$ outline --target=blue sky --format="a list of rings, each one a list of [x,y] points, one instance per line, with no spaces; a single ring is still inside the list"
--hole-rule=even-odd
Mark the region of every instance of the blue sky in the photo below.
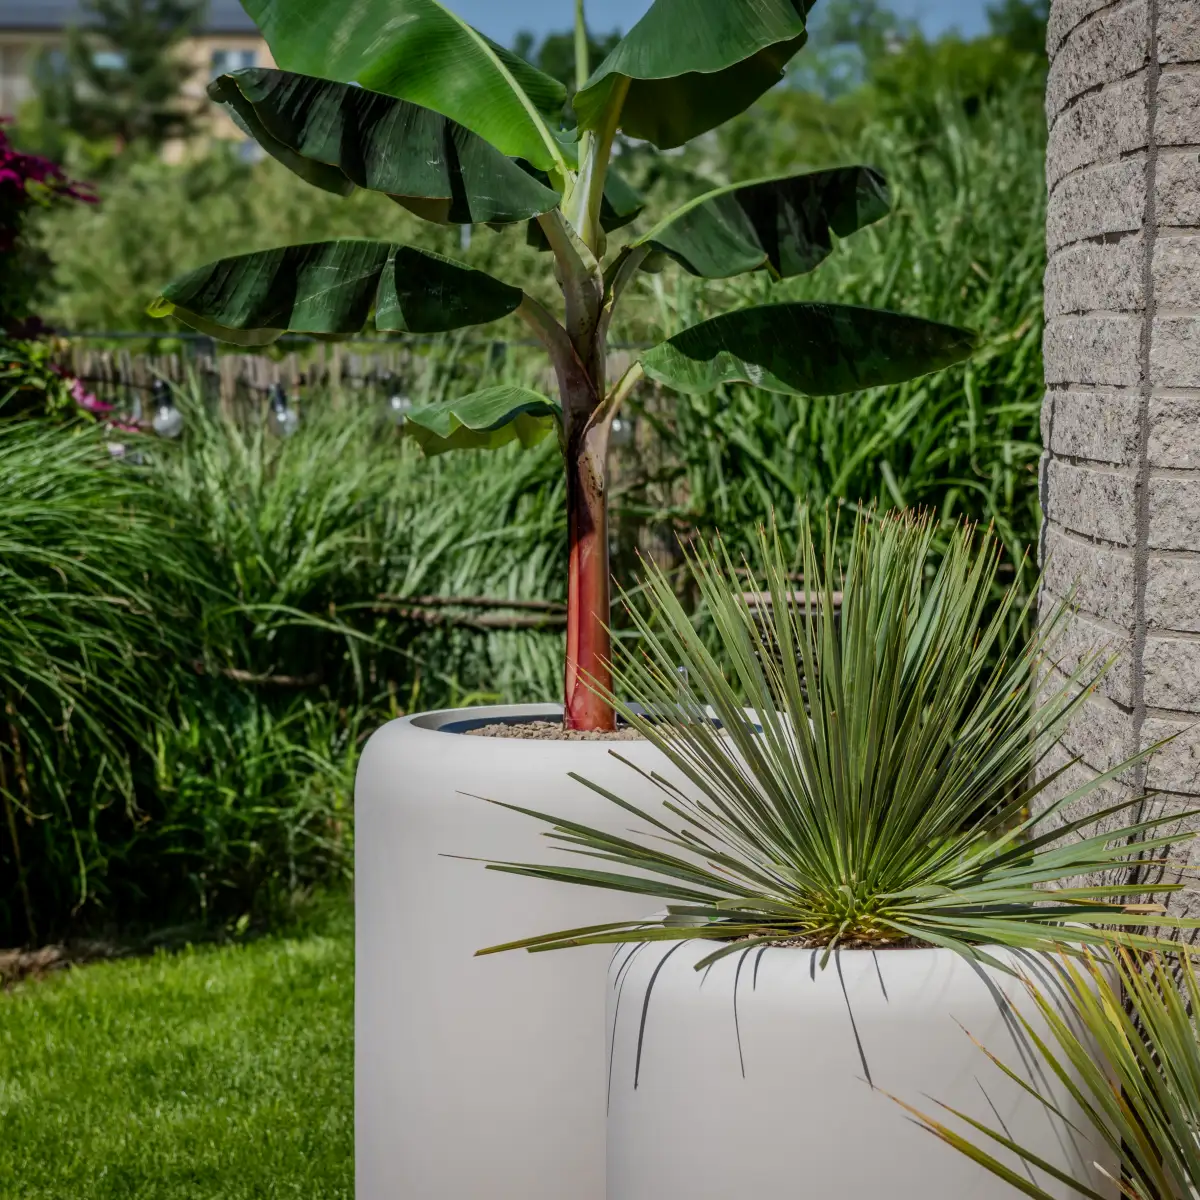
[[[566,28],[572,21],[573,5],[570,0],[454,0],[453,8],[472,23],[498,41],[509,45],[518,29],[528,28],[540,33]],[[891,6],[902,15],[919,18],[927,34],[934,35],[955,27],[968,36],[986,30],[986,0],[892,0]],[[606,30],[616,26],[627,30],[648,7],[650,0],[588,0],[588,22],[597,30]]]

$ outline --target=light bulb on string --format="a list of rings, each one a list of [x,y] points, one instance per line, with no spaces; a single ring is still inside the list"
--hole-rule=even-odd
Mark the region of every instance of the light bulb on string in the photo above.
[[[175,404],[173,391],[165,380],[159,379],[154,382],[152,390],[152,398],[154,406],[154,415],[152,421],[152,428],[159,437],[170,440],[176,439],[182,434],[184,427],[184,417]]]
[[[282,438],[290,438],[299,428],[299,414],[291,405],[282,383],[277,382],[269,388],[270,406],[268,416],[268,425],[273,433]]]
[[[403,426],[407,418],[407,414],[413,407],[411,399],[402,393],[397,392],[390,395],[387,402],[387,408],[390,418],[397,427]]]
[[[635,430],[633,420],[629,418],[615,417],[611,424],[609,442],[611,447],[620,448],[627,447],[633,443]]]

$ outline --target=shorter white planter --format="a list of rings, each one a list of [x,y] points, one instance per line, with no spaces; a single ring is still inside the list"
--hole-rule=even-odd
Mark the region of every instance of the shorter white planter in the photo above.
[[[977,968],[949,950],[842,951],[823,971],[814,952],[787,948],[753,949],[721,959],[704,974],[693,966],[716,947],[692,941],[619,948],[610,966],[607,1007],[611,1058],[607,1159],[608,1200],[732,1200],[736,1197],[791,1197],[815,1200],[1012,1200],[1019,1193],[916,1125],[885,1091],[967,1132],[934,1103],[939,1100],[995,1127],[1001,1122],[1015,1140],[1104,1193],[1117,1191],[1092,1165],[1098,1157],[1112,1170],[1106,1154],[1049,1117],[1047,1110],[989,1062],[963,1028],[1012,1067],[1037,1061],[1015,1023],[1010,1003],[1028,1015],[1033,1007],[1020,981],[999,971]],[[1047,971],[1041,959],[994,949],[993,955],[1029,971]],[[1080,1130],[1089,1126],[1058,1086],[1051,1093]],[[1038,1182],[1064,1199],[1078,1195],[1045,1177]]]

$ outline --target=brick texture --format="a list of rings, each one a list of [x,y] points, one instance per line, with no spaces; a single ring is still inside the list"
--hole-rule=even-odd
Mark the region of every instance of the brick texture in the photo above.
[[[1048,395],[1043,408],[1043,438],[1053,455],[1113,464],[1132,464],[1136,453],[1138,433],[1138,397],[1130,392],[1079,390],[1060,390]],[[1171,438],[1172,427],[1165,429],[1165,436]]]
[[[1047,161],[1047,181],[1052,190],[1063,177],[1083,167],[1102,162],[1112,162],[1147,146],[1149,123],[1146,96],[1147,74],[1144,70],[1132,77],[1081,97],[1054,121],[1049,134]]]
[[[1140,310],[1144,305],[1143,268],[1144,252],[1141,234],[1122,238],[1117,244],[1088,242],[1069,245],[1050,258],[1045,279],[1045,309],[1047,317],[1101,311],[1118,312]]]
[[[1076,758],[1080,761],[1048,789],[1047,803],[1140,750],[1161,744],[1149,759],[1071,807],[1076,818],[1149,788],[1161,791],[1140,805],[1145,816],[1182,814],[1200,805],[1200,0],[1052,0],[1047,42],[1051,60],[1046,109],[1049,122],[1045,363],[1047,386],[1043,415],[1042,501],[1045,509],[1043,615],[1068,596],[1075,606],[1054,658],[1066,678],[1099,649],[1116,657],[1042,766],[1043,774]],[[1158,882],[1173,882],[1200,862],[1200,838],[1171,853]],[[1200,915],[1200,894],[1169,901],[1179,915]],[[1114,829],[1111,817],[1097,831]]]
[[[1065,532],[1054,524],[1049,524],[1046,530],[1044,570],[1047,588],[1055,595],[1070,596],[1083,611],[1120,626],[1132,628],[1133,612],[1133,559],[1129,550],[1090,544]]]
[[[1200,633],[1200,557],[1171,557],[1152,555],[1148,558],[1145,591],[1145,612],[1147,628],[1151,630],[1171,630]]]
[[[1173,147],[1161,153],[1158,165],[1156,193],[1157,218],[1160,225],[1168,227],[1200,228],[1200,147]],[[1120,219],[1124,220],[1123,212]]]
[[[1140,341],[1140,321],[1136,316],[1104,315],[1053,318],[1047,325],[1044,340],[1046,383],[1078,383],[1127,387],[1138,384],[1141,380]]]
[[[1152,397],[1149,404],[1148,459],[1150,467],[1200,470],[1200,395],[1192,396],[1165,395]]]
[[[1187,146],[1200,144],[1200,72],[1194,66],[1167,68],[1159,79],[1158,102],[1155,120],[1155,139],[1160,146]]]
[[[1047,211],[1047,243],[1051,252],[1073,242],[1140,230],[1145,206],[1146,184],[1145,166],[1141,155],[1115,163],[1088,168],[1063,180],[1050,196]]]
[[[1159,0],[1159,61],[1163,64],[1200,62],[1200,7],[1195,0]]]
[[[1151,381],[1158,387],[1200,388],[1200,314],[1161,316],[1153,321],[1151,360]]]
[[[1152,260],[1153,286],[1157,304],[1162,309],[1186,308],[1200,311],[1200,236],[1182,236],[1159,239],[1154,247]]]
[[[1064,40],[1052,60],[1047,87],[1046,107],[1051,119],[1061,112],[1072,100],[1096,87],[1128,77],[1145,65],[1149,56],[1148,20],[1146,0],[1129,0],[1115,7],[1104,9],[1077,24]]]
[[[1200,546],[1200,472],[1164,477],[1151,476],[1149,480],[1150,509],[1148,535],[1148,544],[1152,549],[1188,551]]]
[[[1131,546],[1136,539],[1134,481],[1129,469],[1075,465],[1051,458],[1047,466],[1046,477],[1048,506],[1060,523],[1070,530],[1088,537]]]

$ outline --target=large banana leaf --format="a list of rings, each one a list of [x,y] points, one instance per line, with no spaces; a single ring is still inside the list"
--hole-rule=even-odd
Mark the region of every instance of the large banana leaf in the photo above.
[[[630,81],[619,127],[629,136],[646,139],[662,149],[675,147],[739,114],[782,78],[785,65],[806,42],[805,17],[815,0],[657,0],[596,70],[572,102],[582,129],[597,128],[615,88],[624,80]]]
[[[941,369],[968,357],[976,347],[976,336],[966,330],[912,316],[858,307],[810,302],[795,302],[736,310],[691,327],[647,352],[640,361],[648,377],[686,393],[707,393],[723,383],[746,382],[773,392],[818,396],[839,394],[900,382]]]
[[[476,134],[432,110],[359,87],[276,70],[249,69],[217,77],[208,91],[265,150],[308,182],[345,196],[356,186],[385,193],[421,217],[441,223],[503,223],[527,220],[555,208],[560,195],[542,184]]]
[[[485,273],[431,252],[408,246],[398,246],[380,281],[375,323],[378,330],[390,332],[435,333],[491,322],[514,312],[524,298],[524,292]]]
[[[511,386],[497,386],[456,399],[412,410],[406,417],[405,432],[419,443],[425,455],[431,456],[456,449],[494,449],[518,439],[525,448],[533,447],[554,431],[561,417],[561,409],[555,402],[529,389]]]
[[[562,155],[544,117],[548,113],[556,121],[566,99],[563,85],[478,32],[436,0],[354,0],[349,4],[324,0],[243,0],[243,7],[260,28],[280,69],[351,83],[429,108],[471,129],[506,155],[522,158],[543,169],[562,169]]]
[[[843,238],[885,216],[889,210],[888,188],[882,175],[868,166],[851,166],[727,186],[698,197],[676,210],[631,244],[635,247],[645,245],[671,256],[693,275],[709,278],[723,278],[768,267],[775,276],[789,277],[810,271],[827,257],[832,249],[831,232]]]
[[[512,313],[524,298],[521,290],[428,251],[366,240],[342,240],[278,248],[221,260],[192,271],[168,284],[150,311],[154,316],[174,315],[187,324],[221,340],[249,346],[267,345],[287,331],[331,336],[355,334],[363,329],[374,307],[376,328],[385,331],[438,332],[491,321]]]

